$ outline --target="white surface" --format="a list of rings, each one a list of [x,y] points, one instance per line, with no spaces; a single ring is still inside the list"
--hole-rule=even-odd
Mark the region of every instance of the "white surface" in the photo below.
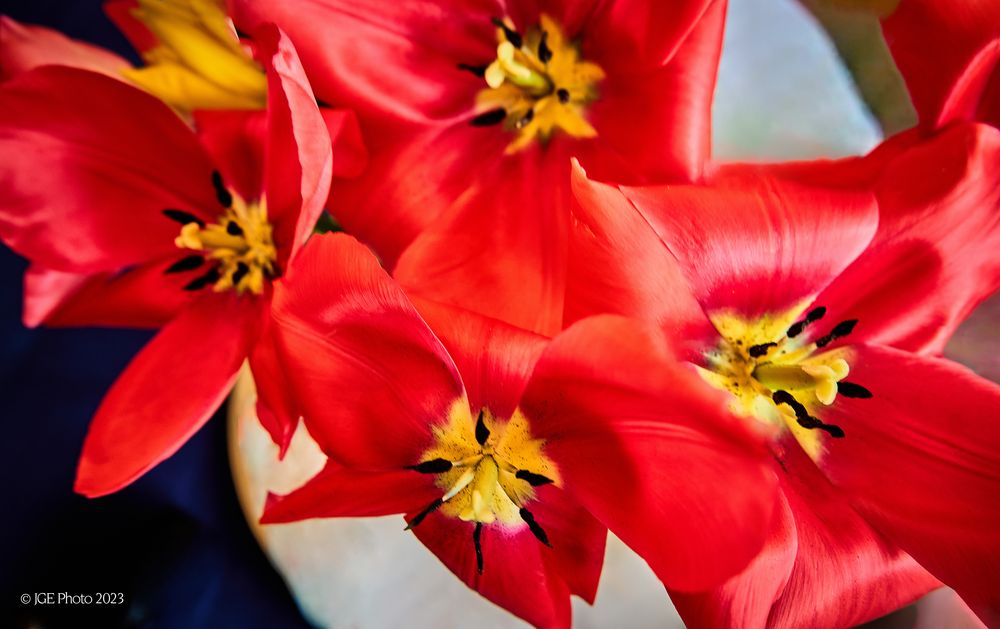
[[[866,154],[881,140],[881,131],[861,100],[849,75],[826,34],[807,11],[794,0],[730,0],[726,32],[713,109],[713,156],[720,161],[772,161]]]

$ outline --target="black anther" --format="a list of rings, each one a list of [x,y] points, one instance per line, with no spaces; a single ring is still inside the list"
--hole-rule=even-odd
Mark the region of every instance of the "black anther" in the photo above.
[[[407,466],[403,469],[411,470],[425,474],[434,474],[443,473],[451,470],[453,466],[452,462],[446,459],[440,458],[435,458],[417,464],[412,466]]]
[[[515,473],[515,477],[519,479],[524,480],[532,486],[539,486],[555,482],[546,476],[525,470],[519,470]]]
[[[232,194],[229,191],[224,184],[221,174],[217,170],[212,172],[212,182],[218,201],[223,207],[227,208],[231,207],[233,200]]]
[[[533,515],[528,509],[521,507],[519,511],[519,514],[523,521],[528,525],[529,529],[538,541],[551,548],[552,546],[547,535],[542,527],[538,524]]]
[[[201,219],[191,213],[176,209],[169,208],[161,211],[168,218],[172,220],[185,225],[191,223],[196,223],[201,227],[205,227],[205,222]]]
[[[414,528],[420,524],[428,515],[442,506],[444,502],[443,498],[437,498],[432,502],[423,510],[414,517],[403,530],[409,530]]]
[[[506,110],[502,108],[498,108],[483,113],[476,116],[469,121],[472,126],[492,126],[500,123],[506,118],[507,114]]]
[[[849,398],[858,398],[865,399],[872,398],[873,396],[872,392],[863,386],[847,381],[839,381],[837,384],[839,394]]]
[[[202,255],[192,255],[183,258],[174,263],[164,271],[166,274],[178,273],[192,270],[197,268],[203,264],[205,260]]]
[[[497,27],[502,29],[507,40],[516,48],[521,48],[523,44],[523,39],[519,33],[510,27],[499,18],[494,17],[491,21]]]
[[[485,424],[484,417],[484,410],[480,410],[477,420],[475,430],[475,437],[480,446],[484,446],[489,438],[491,433]]]

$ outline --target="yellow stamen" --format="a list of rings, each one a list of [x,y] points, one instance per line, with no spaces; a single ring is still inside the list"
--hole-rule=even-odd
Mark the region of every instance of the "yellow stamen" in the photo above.
[[[143,54],[146,66],[122,71],[128,80],[177,109],[186,112],[196,109],[248,109],[263,108],[266,96],[266,78],[260,66],[254,62],[242,45],[221,3],[216,0],[138,0],[139,6],[132,11],[133,16],[144,24],[157,38],[159,45]]]
[[[488,411],[484,411],[484,421],[491,433],[485,444],[478,444],[475,434],[476,420],[470,414],[467,401],[463,399],[452,405],[447,423],[434,428],[435,444],[422,455],[421,460],[445,459],[453,462],[452,469],[437,475],[435,482],[444,492],[440,511],[448,516],[484,524],[491,524],[498,521],[507,526],[525,526],[519,511],[524,505],[535,498],[535,490],[528,482],[515,476],[520,469],[542,475],[559,485],[560,479],[555,465],[542,451],[544,442],[531,437],[527,420],[518,409],[506,423],[496,419]]]
[[[775,402],[774,395],[780,391],[786,392],[812,417],[837,400],[839,382],[849,375],[852,352],[846,348],[823,351],[814,343],[806,343],[801,336],[790,338],[785,333],[802,315],[808,303],[804,302],[786,312],[749,319],[732,312],[717,312],[710,317],[721,338],[720,344],[706,355],[706,367],[698,369],[704,380],[733,394],[732,409],[736,412],[790,430],[806,452],[815,459],[822,455],[821,431],[803,424],[794,407],[786,403]]]
[[[249,292],[260,295],[263,291],[265,280],[272,278],[276,275],[277,250],[273,242],[272,227],[268,221],[265,201],[249,204],[232,192],[232,205],[220,217],[218,222],[203,226],[193,222],[184,225],[175,240],[175,245],[179,248],[205,252],[209,261],[214,263],[219,276],[212,286],[216,292],[234,289],[239,293]]]
[[[596,84],[605,77],[603,70],[595,64],[581,60],[578,48],[566,39],[558,23],[546,15],[542,15],[538,26],[530,29],[523,35],[520,49],[507,39],[503,28],[497,28],[498,43],[496,59],[487,67],[484,76],[488,87],[477,95],[477,106],[483,112],[500,108],[506,112],[505,127],[517,135],[506,150],[513,153],[529,146],[533,140],[547,141],[557,129],[577,138],[595,137],[598,133],[586,119],[586,107],[597,98]],[[506,24],[513,29],[512,23],[506,19]]]

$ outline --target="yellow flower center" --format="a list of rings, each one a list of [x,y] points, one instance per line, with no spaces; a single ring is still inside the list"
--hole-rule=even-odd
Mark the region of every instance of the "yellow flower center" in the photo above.
[[[220,176],[215,172],[213,179],[220,202],[226,208],[217,223],[206,224],[192,215],[174,210],[164,210],[166,216],[184,223],[175,241],[177,248],[199,251],[200,255],[188,256],[167,269],[168,273],[184,272],[198,268],[205,262],[213,264],[208,272],[189,283],[185,288],[189,290],[197,290],[211,284],[216,292],[234,289],[240,294],[247,292],[258,294],[263,292],[265,279],[272,279],[277,276],[277,252],[272,235],[273,229],[267,218],[266,202],[249,203],[223,186]]]
[[[605,77],[603,70],[596,64],[581,60],[579,49],[566,38],[559,25],[547,15],[541,15],[539,24],[522,35],[516,31],[510,19],[496,20],[498,44],[495,60],[484,68],[463,65],[459,66],[482,75],[488,86],[477,95],[477,107],[482,111],[471,123],[478,125],[502,123],[517,136],[507,148],[509,154],[527,147],[536,138],[544,142],[558,129],[574,137],[583,138],[593,137],[598,134],[585,117],[586,106],[597,98],[596,84]]]
[[[803,315],[804,307],[799,306],[786,312],[750,320],[731,312],[717,312],[709,317],[721,336],[719,344],[706,354],[706,365],[698,370],[705,380],[733,395],[732,409],[737,413],[789,429],[808,454],[815,459],[821,455],[822,447],[816,428],[835,438],[845,437],[840,427],[822,422],[817,416],[823,408],[832,405],[839,394],[849,397],[871,397],[871,393],[859,385],[844,381],[850,371],[851,350],[845,347],[824,350],[832,341],[850,334],[857,320],[841,321],[828,333],[808,343],[802,339],[802,333],[825,316],[826,309],[818,306]]]
[[[450,517],[476,523],[473,534],[479,569],[482,573],[482,551],[479,539],[483,525],[498,524],[509,527],[528,527],[540,542],[550,546],[547,536],[525,505],[535,498],[535,487],[551,483],[561,484],[556,466],[543,452],[543,440],[532,438],[526,417],[517,409],[506,423],[497,420],[488,409],[483,409],[474,421],[464,400],[458,400],[451,408],[447,423],[433,428],[434,444],[421,456],[421,462],[408,468],[421,473],[435,475],[435,483],[442,491],[442,497],[433,502],[410,522],[408,529],[417,526],[427,515],[436,510]]]
[[[153,33],[159,42],[156,47],[142,53],[147,66],[123,70],[126,79],[180,111],[186,112],[196,109],[257,109],[264,108],[266,96],[266,78],[263,71],[243,47],[221,3],[216,0],[138,0],[138,6],[130,13]]]

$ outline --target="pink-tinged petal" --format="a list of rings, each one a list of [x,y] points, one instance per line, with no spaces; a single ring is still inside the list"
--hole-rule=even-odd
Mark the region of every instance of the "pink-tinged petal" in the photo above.
[[[520,406],[531,422],[532,435],[546,440],[545,453],[558,464],[563,488],[644,558],[668,587],[689,591],[712,587],[744,568],[763,546],[776,498],[775,479],[762,438],[747,422],[728,415],[725,396],[704,383],[695,373],[674,359],[659,331],[619,317],[601,316],[579,322],[552,341],[539,361]]]
[[[489,408],[496,417],[509,418],[517,406],[527,381],[547,342],[546,338],[466,310],[414,297],[413,302],[421,316],[443,345],[455,363],[465,386],[470,409]]]
[[[958,5],[940,0],[906,0],[889,16],[883,20],[883,31],[895,61],[905,79],[909,92],[923,124],[932,128],[941,127],[952,120],[972,120],[987,75],[994,73],[1000,50],[1000,8],[989,0],[969,0]],[[979,90],[970,89],[976,81],[980,82]]]
[[[595,10],[587,25],[583,45],[584,55],[602,64],[609,73],[635,69],[648,70],[673,62],[672,58],[694,28],[698,28],[705,15],[716,9],[724,11],[725,2],[717,0],[683,0],[671,2],[663,2],[656,0],[622,0],[615,2],[604,2],[600,9]],[[721,31],[715,35],[721,39]]]
[[[1000,287],[1000,260],[995,253],[1000,249],[1000,190],[995,183],[1000,174],[1000,131],[986,125],[953,125],[927,141],[908,148],[889,161],[880,176],[877,189],[881,215],[879,229],[868,250],[825,290],[816,302],[828,307],[830,320],[858,319],[856,338],[918,352],[939,353],[956,328],[980,302]]]
[[[551,556],[553,551],[543,546],[525,527],[512,531],[496,526],[483,525],[481,536],[484,571],[478,574],[473,538],[474,524],[445,516],[436,511],[412,530],[420,541],[424,544],[457,576],[469,587],[496,604],[537,627],[545,629],[569,629],[571,615],[568,586],[561,578]]]
[[[986,618],[1000,610],[1000,598],[996,586],[996,567],[1000,561],[1000,501],[1000,429],[995,420],[1000,412],[1000,387],[949,361],[918,356],[890,348],[871,345],[852,346],[850,380],[867,388],[873,395],[869,400],[841,397],[821,415],[823,421],[841,426],[846,436],[828,444],[819,466],[836,486],[840,488],[863,517],[939,579],[953,588]]]
[[[782,492],[775,510],[764,547],[745,569],[716,588],[705,592],[689,593],[670,591],[670,597],[682,619],[689,627],[728,627],[734,629],[752,629],[768,627],[768,619],[772,609],[781,598],[789,579],[798,552],[795,518],[787,500]],[[811,605],[813,592],[805,593],[801,604]]]
[[[267,128],[264,192],[277,246],[285,252],[278,264],[283,264],[305,241],[313,231],[328,197],[332,168],[332,152],[329,134],[323,117],[320,113],[307,78],[294,48],[286,35],[272,25],[264,25],[255,32],[256,53],[258,61],[265,67],[268,83]]]
[[[132,66],[127,60],[108,50],[83,42],[71,39],[54,30],[45,27],[22,24],[6,16],[0,15],[0,79],[9,78],[43,65],[65,65],[101,73],[117,78],[121,77],[121,71]]]
[[[760,627],[792,629],[805,626],[832,629],[855,626],[886,614],[912,602],[940,584],[912,559],[871,528],[821,474],[793,440],[789,439],[781,446],[779,476],[783,496],[782,507],[775,515],[767,544],[747,569],[718,588],[705,593],[671,595],[683,619],[691,626],[719,626],[750,629]]]
[[[268,494],[261,522],[267,524],[287,522],[313,518],[380,516],[418,511],[439,496],[441,492],[435,486],[431,477],[407,470],[372,472],[351,469],[330,461],[318,474],[296,490],[284,495]]]
[[[264,154],[268,122],[266,113],[262,110],[199,110],[192,113],[200,142],[216,164],[225,184],[234,189],[244,200],[253,201],[260,198],[263,186]]]
[[[256,412],[258,419],[279,449],[279,459],[285,456],[302,414],[293,392],[290,370],[285,364],[279,347],[273,320],[269,317],[264,320],[262,331],[250,355],[250,365],[257,393]]]
[[[160,43],[154,33],[131,13],[140,6],[137,0],[108,0],[103,5],[103,11],[125,36],[138,52],[143,53],[150,51]]]
[[[117,272],[105,272],[87,275],[53,270],[32,265],[25,274],[25,286],[23,319],[26,326],[96,326],[153,328],[162,326],[195,298],[194,294],[182,288],[193,279],[190,273],[164,273],[181,258],[176,255],[164,261],[159,261]]]
[[[722,0],[709,3],[704,14],[667,64],[639,68],[630,60],[625,68],[605,68],[608,76],[599,84],[600,96],[588,109],[588,117],[598,133],[597,141],[580,145],[577,156],[595,179],[625,183],[656,183],[668,181],[695,181],[700,177],[703,165],[710,153],[711,106],[721,47],[726,3]],[[704,2],[687,2],[654,4],[674,13],[678,3],[689,8]],[[616,9],[630,3],[607,3]],[[650,22],[659,30],[666,21]],[[607,41],[608,46],[617,47],[619,41]],[[679,16],[670,19],[672,25]]]
[[[228,393],[257,335],[260,315],[259,298],[247,298],[228,293],[204,295],[163,328],[138,354],[112,386],[95,415],[84,443],[74,489],[89,497],[101,496],[122,488],[174,453],[213,415]]]
[[[354,178],[360,175],[366,167],[368,162],[368,152],[365,146],[357,118],[353,111],[340,109],[330,109],[323,106],[320,111],[328,130],[332,146],[332,176],[340,178]]]
[[[290,4],[281,0],[236,0],[231,3],[235,24],[245,30],[260,22],[273,22],[280,25],[296,44],[320,100],[356,110],[364,127],[375,120],[427,122],[461,115],[469,108],[483,80],[456,68],[458,63],[477,64],[488,63],[495,55],[496,38],[490,18],[504,14],[498,1],[458,0],[445,5],[427,0],[396,2],[381,0],[319,0],[314,2]]]
[[[273,308],[278,342],[309,432],[331,458],[361,469],[397,469],[417,463],[423,451],[430,445],[430,425],[445,420],[452,404],[465,396],[459,374],[447,352],[414,309],[401,289],[387,276],[369,250],[349,236],[334,234],[314,237],[291,268],[286,279],[276,284]]]
[[[402,253],[393,275],[407,290],[424,297],[464,307],[538,333],[550,335],[561,329],[565,289],[570,205],[569,177],[571,141],[556,137],[545,148],[533,147],[480,168],[473,185]],[[467,171],[471,164],[467,154],[458,168]]]
[[[588,180],[580,166],[575,166],[572,181],[576,202],[569,256],[564,326],[588,316],[605,313],[618,314],[656,323],[677,339],[687,339],[704,348],[701,340],[715,338],[717,334],[698,303],[676,260],[643,217],[617,187]]]
[[[35,262],[52,269],[84,273],[117,269],[177,252],[173,241],[181,226],[163,215],[162,209],[173,208],[211,219],[218,206],[211,183],[213,167],[194,136],[171,110],[156,99],[124,83],[99,74],[73,68],[47,66],[6,81],[0,89],[0,188],[5,196],[0,212],[0,236],[13,248]]]
[[[867,193],[806,186],[761,175],[716,180],[713,186],[674,186],[623,188],[624,193],[650,223],[679,262],[699,301],[708,312],[730,308],[748,316],[784,310],[820,291],[865,249],[875,232],[879,217],[873,196]]]
[[[607,528],[577,502],[561,490],[550,485],[536,488],[537,499],[528,505],[533,516],[546,533],[552,545],[553,564],[572,592],[590,604],[594,603],[603,565],[607,535]]]

